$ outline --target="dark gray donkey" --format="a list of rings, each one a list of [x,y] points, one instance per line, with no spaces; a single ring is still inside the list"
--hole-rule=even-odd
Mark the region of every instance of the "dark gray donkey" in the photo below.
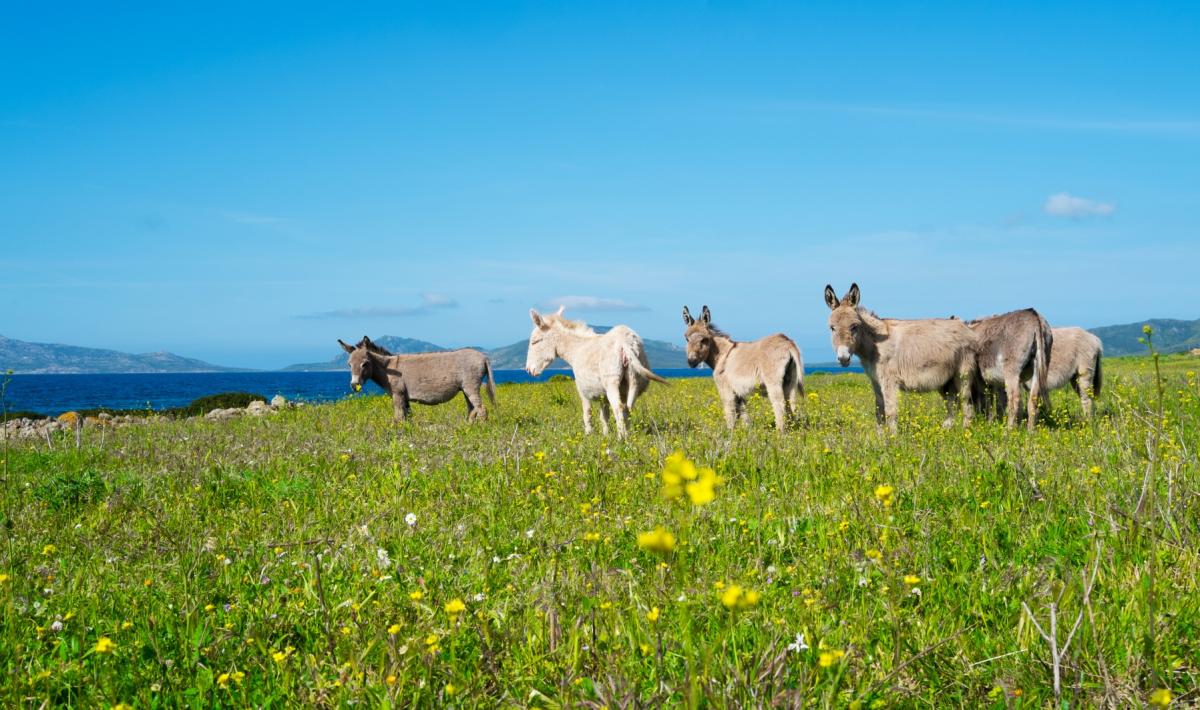
[[[1022,391],[1021,384],[1026,381],[1030,382],[1028,407],[1028,428],[1032,431],[1035,426],[1038,399],[1048,392],[1049,365],[1054,336],[1048,323],[1036,310],[1030,308],[965,322],[978,336],[978,363],[980,375],[988,388],[995,391],[997,407],[1004,406],[1007,411],[1007,427],[1014,428],[1017,422]]]
[[[410,402],[434,405],[446,402],[462,391],[467,403],[468,421],[488,418],[479,393],[486,377],[486,389],[490,401],[495,404],[494,374],[489,359],[478,351],[470,349],[427,353],[394,355],[365,336],[353,347],[339,339],[338,343],[350,354],[348,363],[351,369],[351,386],[356,391],[360,391],[365,380],[373,381],[392,396],[396,420],[404,421],[410,413]]]

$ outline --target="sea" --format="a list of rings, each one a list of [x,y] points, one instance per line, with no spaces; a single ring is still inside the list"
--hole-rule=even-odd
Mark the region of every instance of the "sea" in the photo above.
[[[382,394],[382,390],[370,382],[359,395],[350,392],[348,371],[319,372],[142,373],[116,374],[11,374],[0,403],[7,412],[28,411],[46,415],[56,415],[67,411],[103,408],[115,410],[157,410],[183,406],[200,397],[227,392],[248,392],[258,394],[269,400],[278,393],[290,401],[327,402],[349,397]],[[548,370],[536,378],[522,370],[496,370],[496,384],[539,382],[560,374],[570,376],[570,370]],[[655,369],[656,373],[668,378],[707,377],[712,373],[706,368],[692,369]],[[843,368],[816,366],[806,368],[806,373],[860,371],[858,367]]]

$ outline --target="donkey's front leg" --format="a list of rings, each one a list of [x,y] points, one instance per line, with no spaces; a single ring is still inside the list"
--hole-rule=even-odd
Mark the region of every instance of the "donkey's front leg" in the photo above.
[[[885,422],[885,411],[883,390],[880,384],[875,380],[871,380],[872,387],[875,400],[875,410],[877,421],[877,427],[881,430]]]
[[[781,386],[776,385],[767,389],[768,398],[772,406],[776,424],[777,431],[782,432],[786,430],[787,413],[787,406],[786,397]]]
[[[402,422],[407,420],[410,408],[407,395],[403,392],[396,392],[393,396],[394,416],[396,421]]]
[[[581,401],[583,425],[585,434],[588,435],[592,434],[593,430],[591,419],[591,402],[588,398],[581,396]]]
[[[899,386],[894,384],[890,384],[882,388],[884,419],[890,431],[893,435],[898,433],[898,412]]]
[[[973,418],[974,410],[972,392],[975,373],[970,371],[959,374],[958,390],[962,405],[963,423],[964,428],[969,427]]]

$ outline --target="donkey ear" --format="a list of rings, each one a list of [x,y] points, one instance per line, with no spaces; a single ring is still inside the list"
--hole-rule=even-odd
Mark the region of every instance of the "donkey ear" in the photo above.
[[[562,316],[565,310],[565,304],[560,304],[560,305],[557,311],[556,310],[556,315],[561,316]]]
[[[852,308],[857,307],[860,301],[860,289],[856,283],[852,283],[851,287],[842,300],[848,304]]]
[[[543,318],[536,310],[531,308],[529,312],[532,321],[535,326],[544,330],[547,326]]]
[[[840,303],[832,286],[827,284],[824,291],[824,298],[827,305],[831,310],[836,309]]]
[[[360,342],[365,346],[369,348],[373,346],[373,343],[367,335],[364,335]]]
[[[690,326],[694,324],[695,320],[691,315],[688,307],[685,305],[682,312],[683,318],[685,325]]]
[[[355,348],[351,346],[344,342],[339,338],[338,342],[345,351],[349,353],[354,353]]]
[[[706,324],[710,324],[712,319],[711,317],[711,313],[707,305],[702,306],[701,321]]]

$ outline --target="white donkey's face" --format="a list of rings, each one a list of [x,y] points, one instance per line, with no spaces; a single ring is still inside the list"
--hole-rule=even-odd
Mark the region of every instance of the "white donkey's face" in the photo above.
[[[534,325],[529,340],[525,370],[533,376],[538,376],[550,365],[557,356],[553,327],[538,314],[536,310],[531,309],[530,314]]]

